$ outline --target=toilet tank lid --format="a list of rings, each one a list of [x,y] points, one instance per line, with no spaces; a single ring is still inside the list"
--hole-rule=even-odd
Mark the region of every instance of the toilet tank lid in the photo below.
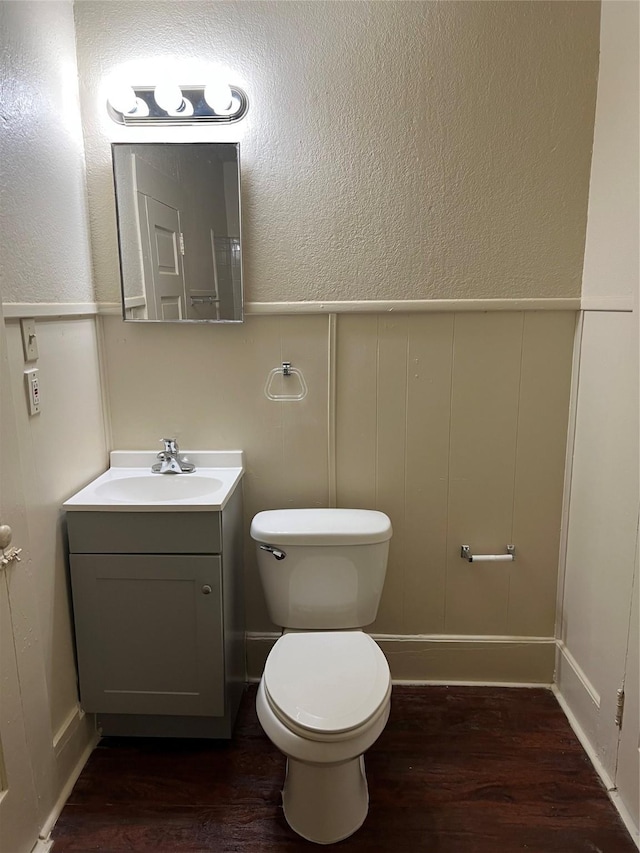
[[[253,518],[250,532],[253,539],[260,542],[283,545],[289,544],[322,546],[348,544],[352,545],[381,543],[389,540],[392,535],[391,521],[386,514],[373,510],[328,508],[292,509],[264,511],[259,513]]]

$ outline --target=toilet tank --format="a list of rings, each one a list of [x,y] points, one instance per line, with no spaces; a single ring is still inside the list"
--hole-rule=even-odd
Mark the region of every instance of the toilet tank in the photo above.
[[[251,523],[251,536],[256,541],[259,572],[270,617],[275,624],[286,628],[305,629],[340,629],[362,627],[375,620],[383,588],[392,529],[390,519],[382,512],[368,510],[327,508],[323,509],[294,509],[259,512]]]

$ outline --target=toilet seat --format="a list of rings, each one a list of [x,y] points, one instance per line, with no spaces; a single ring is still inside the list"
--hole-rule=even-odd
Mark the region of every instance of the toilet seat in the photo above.
[[[306,738],[316,740],[342,740],[354,734],[356,730],[374,722],[385,710],[391,690],[391,682],[388,664],[383,652],[371,637],[362,631],[322,631],[284,634],[275,644],[266,662],[263,678],[266,697],[275,715],[292,731]]]

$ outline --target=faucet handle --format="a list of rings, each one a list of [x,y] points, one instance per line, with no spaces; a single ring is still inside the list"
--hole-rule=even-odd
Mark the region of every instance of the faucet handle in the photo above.
[[[172,455],[178,455],[179,449],[177,439],[171,438],[165,438],[160,440],[164,443],[164,453]]]

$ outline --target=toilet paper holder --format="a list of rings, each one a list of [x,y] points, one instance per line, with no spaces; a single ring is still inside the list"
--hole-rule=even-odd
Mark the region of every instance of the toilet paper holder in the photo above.
[[[514,561],[515,557],[515,546],[511,544],[506,546],[506,554],[487,554],[475,555],[471,553],[471,549],[469,545],[462,545],[460,555],[461,557],[469,562],[480,562],[484,561],[491,562],[507,562]]]

